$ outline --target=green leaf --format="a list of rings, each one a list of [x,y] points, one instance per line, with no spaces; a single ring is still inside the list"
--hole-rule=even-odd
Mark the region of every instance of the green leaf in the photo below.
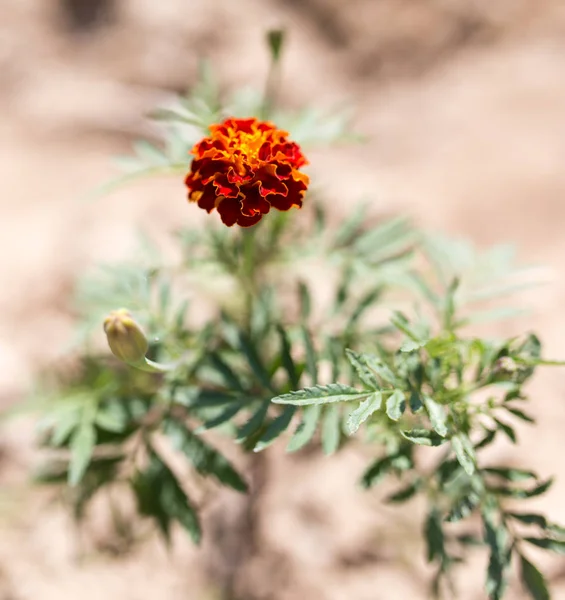
[[[479,504],[481,500],[480,496],[475,492],[471,491],[470,493],[457,500],[457,501],[452,507],[445,519],[446,522],[456,522],[469,516]]]
[[[447,427],[446,423],[447,419],[445,408],[436,402],[430,397],[424,394],[422,397],[424,405],[427,411],[433,429],[442,437],[447,434]]]
[[[274,419],[269,425],[266,430],[257,442],[253,450],[254,452],[258,452],[266,448],[274,442],[288,427],[296,411],[296,406],[286,406],[281,414]]]
[[[58,447],[66,443],[72,432],[79,426],[81,418],[81,414],[80,410],[75,409],[65,411],[63,414],[57,415],[57,421],[54,427],[51,435],[50,444],[53,446]]]
[[[396,503],[401,503],[413,497],[421,487],[422,481],[418,479],[391,495],[386,498],[385,502]]]
[[[392,461],[390,456],[386,456],[376,460],[365,472],[362,477],[361,482],[362,486],[366,489],[372,487],[381,481],[386,474],[393,468]]]
[[[300,302],[300,317],[302,322],[305,323],[310,316],[311,312],[311,300],[310,293],[308,287],[304,282],[300,281],[298,285]]]
[[[233,405],[226,407],[220,414],[213,418],[206,421],[199,427],[195,431],[196,434],[199,434],[203,432],[220,426],[231,420],[243,407],[241,403],[233,403]]]
[[[360,299],[347,322],[346,326],[346,330],[349,331],[354,328],[368,308],[374,305],[377,300],[381,297],[384,292],[385,288],[383,285],[379,285],[368,292]]]
[[[512,414],[518,418],[524,421],[531,423],[535,423],[535,419],[523,411],[519,409],[512,407],[510,407],[506,406],[506,409]]]
[[[374,362],[372,356],[359,354],[350,349],[345,349],[346,355],[349,361],[355,369],[362,382],[368,387],[374,390],[382,389],[380,383],[376,375],[376,371],[372,369],[370,365]]]
[[[284,329],[279,325],[277,329],[280,337],[281,347],[281,361],[282,365],[286,371],[292,388],[295,389],[299,387],[299,377],[297,369],[291,354],[291,345],[288,337]]]
[[[400,347],[400,351],[403,352],[412,352],[416,350],[418,350],[422,347],[423,343],[414,341],[415,340],[408,339],[403,342]]]
[[[238,442],[242,442],[244,441],[259,430],[265,420],[270,403],[269,401],[264,401],[261,405],[245,424],[242,425],[238,430],[236,440]]]
[[[529,561],[522,555],[520,555],[520,578],[523,586],[533,600],[550,600],[550,595],[543,574]]]
[[[529,490],[512,488],[489,486],[489,489],[492,493],[504,496],[521,499],[526,499],[539,496],[546,492],[551,486],[553,482],[552,477],[544,482]]]
[[[497,523],[494,517],[494,510],[487,508],[483,510],[484,538],[485,542],[490,548],[490,556],[487,574],[486,589],[488,595],[491,600],[500,600],[503,596],[507,584],[506,571],[509,563],[510,555],[506,548],[507,534],[503,524]]]
[[[335,234],[334,242],[333,243],[335,247],[340,247],[347,246],[353,242],[358,236],[366,221],[367,217],[367,213],[369,206],[368,201],[360,204],[348,213],[348,217],[343,222],[337,230]]]
[[[543,549],[552,551],[562,555],[565,554],[565,541],[562,541],[549,538],[545,538],[525,537],[524,541]]]
[[[424,429],[415,429],[411,430],[401,431],[401,435],[408,440],[418,445],[431,446],[438,446],[448,441],[445,438],[437,434],[436,432]]]
[[[339,447],[341,438],[340,421],[340,407],[337,405],[329,405],[324,407],[324,411],[322,423],[321,436],[323,450],[326,455],[330,455],[336,452]]]
[[[475,445],[475,450],[478,450],[487,446],[494,441],[495,438],[498,431],[497,429],[492,430],[488,429],[487,428],[485,437]]]
[[[322,409],[320,405],[312,405],[306,407],[303,411],[302,416],[302,420],[292,437],[286,449],[289,452],[294,452],[304,447],[312,438],[316,430],[317,425],[321,415]]]
[[[415,330],[411,328],[409,321],[405,315],[398,311],[394,311],[394,316],[390,319],[392,324],[416,343],[421,344],[426,342]]]
[[[97,426],[106,431],[117,433],[123,433],[127,428],[129,419],[127,411],[122,403],[112,402],[100,409],[96,414],[95,422]]]
[[[164,508],[173,518],[177,520],[180,524],[189,534],[195,544],[199,544],[201,540],[202,532],[198,515],[195,509],[187,496],[171,473],[170,478],[168,476],[163,483],[160,492],[161,502]]]
[[[380,409],[382,402],[382,393],[378,391],[364,400],[359,406],[359,407],[350,413],[347,420],[347,431],[349,435],[353,435],[366,420],[375,412]]]
[[[280,395],[273,398],[272,402],[278,404],[290,404],[298,406],[317,404],[324,404],[332,402],[341,402],[359,400],[366,398],[373,393],[367,390],[361,391],[349,386],[342,384],[336,383],[324,386],[318,385],[291,392],[287,394]]]
[[[157,108],[149,114],[150,119],[159,120],[170,122],[180,122],[200,127],[202,125],[200,120],[192,116],[188,113],[182,113],[172,109],[161,108]]]
[[[308,329],[304,326],[301,327],[301,332],[306,352],[306,370],[310,377],[313,384],[318,383],[318,374],[316,353],[311,335]]]
[[[416,413],[422,409],[423,405],[421,398],[421,395],[415,390],[414,389],[411,393],[409,402],[411,411],[414,413]]]
[[[427,558],[428,562],[433,562],[436,558],[440,560],[445,556],[444,538],[441,515],[437,509],[433,509],[427,516],[424,528],[424,534],[427,546]]]
[[[222,358],[217,352],[210,352],[208,357],[212,365],[220,374],[227,387],[234,391],[245,392],[245,389],[239,378],[232,369]]]
[[[87,421],[83,421],[79,427],[75,431],[70,442],[70,449],[71,455],[68,474],[68,482],[70,486],[76,486],[82,479],[89,465],[96,442],[96,430],[92,422]]]
[[[470,476],[474,474],[476,466],[476,458],[474,449],[468,437],[463,434],[456,434],[451,439],[451,443],[457,459],[467,474]]]
[[[508,516],[521,522],[525,524],[532,525],[536,525],[540,527],[545,529],[547,524],[547,520],[545,516],[539,514],[533,513],[507,513]]]
[[[515,468],[506,468],[492,467],[488,467],[483,469],[483,471],[489,474],[498,476],[509,481],[522,481],[530,479],[536,479],[536,474],[532,471]]]
[[[145,470],[136,473],[131,483],[137,499],[139,512],[156,520],[166,540],[170,541],[170,523],[173,519],[178,521],[188,532],[196,544],[200,543],[201,535],[201,529],[198,516],[188,497],[169,468],[157,455],[152,449],[148,447],[150,458],[149,464]]]
[[[248,364],[257,380],[263,387],[271,391],[274,391],[272,386],[271,377],[260,359],[256,348],[252,342],[243,332],[239,332],[239,348],[247,360]]]
[[[391,396],[387,399],[386,406],[386,410],[388,417],[394,421],[398,421],[404,412],[406,407],[405,397],[403,392],[400,390],[395,390]]]
[[[515,432],[513,428],[507,424],[503,422],[498,419],[494,419],[495,423],[496,422],[499,427],[512,442],[512,443],[516,444],[517,440],[517,438]]]
[[[174,447],[181,451],[190,461],[198,473],[215,477],[220,482],[240,492],[247,492],[247,484],[227,459],[218,451],[177,421],[170,420],[166,422],[165,432],[173,443]]]

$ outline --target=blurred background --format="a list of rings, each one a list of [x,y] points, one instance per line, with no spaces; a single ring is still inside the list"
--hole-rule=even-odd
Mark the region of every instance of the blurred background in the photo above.
[[[565,4],[560,0],[238,0],[0,0],[0,14],[0,406],[5,409],[22,401],[35,374],[62,353],[73,329],[71,294],[76,275],[97,263],[130,255],[138,228],[159,236],[198,217],[186,203],[182,180],[143,181],[93,203],[78,200],[87,191],[115,175],[109,156],[127,152],[134,138],[152,133],[144,116],[158,104],[194,83],[199,58],[211,59],[226,89],[263,82],[268,62],[263,35],[266,28],[284,26],[289,34],[283,69],[282,103],[290,107],[312,102],[323,108],[350,103],[356,107],[355,125],[369,143],[310,153],[312,172],[325,189],[337,219],[360,199],[371,199],[374,215],[407,214],[423,227],[473,239],[480,247],[508,241],[518,246],[520,259],[549,266],[548,282],[527,298],[534,314],[517,322],[493,325],[492,333],[510,335],[528,329],[539,331],[549,357],[565,358],[565,219]],[[223,490],[207,509],[204,547],[195,550],[181,533],[170,554],[156,538],[127,555],[108,551],[107,532],[94,524],[95,551],[84,553],[81,538],[66,511],[28,483],[29,466],[34,462],[33,423],[23,418],[3,426],[0,441],[0,600],[111,600],[235,598],[232,587],[245,599],[359,600],[425,598],[426,571],[415,513],[398,518],[397,509],[380,505],[380,493],[361,493],[354,484],[368,459],[350,449],[328,461],[315,456],[285,457],[276,449],[269,450],[269,477],[255,502],[259,517],[251,540],[245,519],[248,501]],[[521,431],[521,447],[501,450],[507,461],[558,475],[549,497],[537,504],[557,521],[565,522],[565,469],[562,432],[565,425],[565,374],[557,369],[541,373],[531,388],[540,425]],[[460,579],[461,599],[484,598],[473,573],[485,568],[478,562]],[[565,598],[565,566],[558,561],[545,564],[557,598]],[[522,598],[519,588],[513,585],[508,598]]]

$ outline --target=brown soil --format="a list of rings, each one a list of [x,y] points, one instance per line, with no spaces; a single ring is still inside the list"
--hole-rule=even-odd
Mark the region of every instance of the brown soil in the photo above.
[[[7,407],[21,402],[35,373],[60,355],[72,329],[70,294],[75,276],[99,261],[119,259],[132,251],[137,226],[161,234],[192,218],[180,181],[155,181],[86,205],[75,198],[113,175],[108,157],[126,151],[133,138],[150,132],[143,118],[147,111],[194,79],[199,56],[210,56],[227,86],[261,82],[267,64],[261,40],[265,27],[284,24],[291,38],[284,68],[283,100],[294,106],[314,99],[324,106],[351,98],[358,105],[356,128],[370,136],[369,144],[312,154],[313,173],[328,186],[338,216],[360,198],[371,198],[375,213],[407,213],[423,226],[474,239],[480,246],[503,242],[517,243],[522,259],[550,267],[550,282],[528,298],[535,316],[496,329],[506,334],[526,328],[540,330],[548,356],[564,357],[565,241],[563,237],[565,178],[565,7],[560,0],[504,0],[470,3],[447,0],[350,0],[241,0],[235,4],[216,0],[131,0],[91,3],[84,0],[4,0],[0,15],[0,177],[2,192],[0,279],[0,403]],[[266,454],[268,481],[261,497],[259,528],[249,561],[237,563],[245,505],[225,491],[206,512],[211,534],[202,551],[192,548],[182,535],[169,555],[156,539],[120,559],[89,552],[79,560],[83,546],[66,512],[28,484],[26,475],[33,460],[33,424],[22,418],[3,425],[0,462],[0,600],[191,599],[219,598],[217,588],[237,566],[237,583],[246,599],[362,600],[424,598],[428,571],[423,563],[417,509],[398,521],[397,512],[379,503],[380,493],[362,494],[354,484],[367,459],[357,451],[347,451],[330,461],[314,456],[287,458],[277,449]],[[542,373],[531,387],[540,426],[522,432],[520,449],[500,448],[507,460],[558,475],[549,497],[537,504],[565,523],[565,467],[560,454],[565,416],[563,371],[553,370]],[[477,579],[483,564],[473,565],[460,582],[461,600],[484,598]],[[557,599],[565,597],[563,564],[546,562]],[[522,598],[515,582],[508,598]],[[223,535],[221,551],[213,544]]]

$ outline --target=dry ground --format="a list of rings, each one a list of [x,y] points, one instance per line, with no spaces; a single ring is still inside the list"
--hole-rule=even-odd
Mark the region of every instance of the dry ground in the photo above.
[[[371,136],[368,145],[313,154],[313,172],[327,185],[338,216],[360,197],[370,197],[376,213],[408,213],[422,226],[472,238],[480,245],[514,241],[523,259],[550,266],[552,281],[531,297],[536,316],[511,326],[539,329],[549,356],[565,357],[565,237],[565,7],[560,0],[501,0],[471,3],[460,0],[350,0],[241,0],[235,3],[216,0],[125,0],[92,24],[86,1],[3,0],[0,10],[0,180],[2,184],[0,232],[0,401],[5,407],[20,401],[35,371],[59,355],[71,331],[70,291],[75,274],[98,261],[122,257],[131,250],[136,225],[161,233],[192,218],[180,182],[158,182],[124,191],[89,206],[74,199],[112,174],[108,156],[125,150],[133,137],[146,131],[143,114],[171,92],[180,91],[193,79],[198,58],[205,53],[214,60],[227,86],[260,81],[267,63],[261,50],[263,28],[285,23],[291,34],[284,70],[284,100],[292,105],[314,99],[324,106],[350,98],[358,104],[357,128]],[[269,483],[261,502],[269,523],[261,523],[262,554],[248,564],[244,576],[259,598],[325,600],[424,599],[425,569],[412,515],[390,529],[393,512],[379,504],[378,497],[356,491],[354,484],[365,458],[351,451],[330,462],[313,457],[289,460],[274,452],[269,455]],[[19,420],[3,427],[0,471],[0,600],[199,599],[216,597],[209,581],[221,578],[227,557],[215,557],[209,541],[201,554],[180,539],[171,556],[155,541],[128,557],[117,559],[94,555],[77,562],[79,544],[66,513],[29,488],[24,473],[33,460],[31,423]],[[501,449],[509,459],[559,476],[552,493],[541,505],[565,523],[565,465],[561,455],[565,422],[565,374],[558,370],[542,374],[532,387],[540,428],[523,432],[520,450]],[[208,511],[209,524],[226,522],[237,532],[238,500],[224,493]],[[565,597],[563,563],[548,563],[557,599]],[[476,600],[483,597],[473,575],[462,579],[460,599]],[[74,26],[62,6],[74,7]],[[508,597],[522,597],[516,585]],[[507,324],[498,331],[516,331]]]

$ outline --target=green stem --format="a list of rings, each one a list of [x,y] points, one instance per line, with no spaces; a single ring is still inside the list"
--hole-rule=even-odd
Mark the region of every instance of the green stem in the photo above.
[[[242,230],[242,250],[239,281],[245,300],[245,328],[249,333],[251,329],[251,323],[254,307],[254,303],[257,292],[257,271],[256,266],[257,262],[256,251],[256,226],[251,228]]]
[[[270,64],[266,80],[260,112],[261,119],[266,120],[271,116],[276,104],[276,100],[280,71],[280,61],[273,59]]]
[[[171,371],[177,366],[175,363],[165,364],[157,363],[145,357],[143,359],[137,362],[133,363],[127,363],[131,366],[145,372],[154,373],[163,373]]]

